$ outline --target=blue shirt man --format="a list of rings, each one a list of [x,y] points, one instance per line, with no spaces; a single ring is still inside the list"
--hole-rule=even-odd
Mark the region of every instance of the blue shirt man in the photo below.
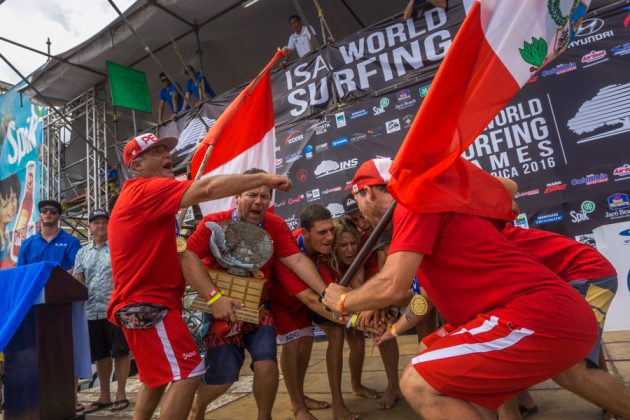
[[[19,252],[17,265],[20,266],[45,261],[57,262],[63,269],[68,270],[74,266],[75,258],[80,246],[79,240],[73,236],[60,229],[59,222],[61,215],[61,204],[53,200],[43,200],[38,203],[42,227],[41,231],[27,239],[23,242]]]
[[[159,73],[160,80],[164,85],[160,92],[160,100],[158,108],[158,121],[161,125],[164,107],[164,104],[168,104],[169,107],[173,115],[181,111],[183,107],[183,97],[179,94],[175,85],[168,79],[164,73]]]
[[[185,67],[185,72],[188,78],[186,85],[186,95],[192,94],[199,102],[200,98],[200,88],[203,79],[204,87],[204,91],[208,98],[212,98],[216,96],[215,92],[213,90],[205,78],[202,78],[201,71],[197,71],[190,65]]]

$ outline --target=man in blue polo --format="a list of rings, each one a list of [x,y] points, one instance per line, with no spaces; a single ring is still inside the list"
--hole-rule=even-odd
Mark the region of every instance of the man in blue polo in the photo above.
[[[80,243],[78,239],[59,228],[59,221],[61,217],[61,204],[54,200],[43,200],[38,203],[38,208],[40,213],[41,227],[41,231],[30,237],[22,244],[18,257],[17,265],[20,266],[45,261],[50,261],[58,263],[64,269],[70,271],[74,265],[76,255],[80,247]]]

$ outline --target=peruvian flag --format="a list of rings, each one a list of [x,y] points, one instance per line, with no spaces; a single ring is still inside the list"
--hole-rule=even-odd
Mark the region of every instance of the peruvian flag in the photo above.
[[[283,53],[279,50],[271,61],[263,70],[236,98],[221,115],[202,140],[194,154],[191,163],[191,173],[195,180],[207,150],[213,146],[210,157],[205,167],[202,171],[202,177],[227,174],[239,174],[248,169],[255,168],[263,169],[269,173],[275,173],[275,136],[273,103],[271,81],[269,72],[275,61]],[[213,200],[199,204],[203,215],[233,208],[233,197],[228,197],[223,199]]]
[[[390,193],[404,206],[419,213],[454,211],[487,217],[511,220],[511,200],[505,189],[497,180],[460,156],[495,116],[533,75],[552,60],[568,46],[588,7],[590,0],[476,0],[457,34],[391,167]]]

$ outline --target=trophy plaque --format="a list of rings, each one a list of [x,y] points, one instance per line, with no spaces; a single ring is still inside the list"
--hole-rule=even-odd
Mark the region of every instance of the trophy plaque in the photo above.
[[[270,259],[273,252],[273,243],[267,232],[253,223],[228,221],[219,223],[206,222],[206,227],[211,231],[210,248],[215,260],[226,270],[214,269],[209,269],[208,273],[213,282],[221,289],[224,295],[241,301],[244,306],[234,310],[238,320],[255,324],[259,323],[264,310],[261,302],[264,285],[267,280],[259,269]],[[191,308],[205,312],[211,313],[210,307],[202,296],[198,296],[192,301]]]

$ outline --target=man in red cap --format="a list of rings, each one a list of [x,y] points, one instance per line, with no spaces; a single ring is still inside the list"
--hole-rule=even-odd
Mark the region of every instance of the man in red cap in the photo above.
[[[415,213],[398,204],[393,217],[393,236],[387,260],[382,270],[358,289],[351,291],[335,284],[329,285],[325,292],[324,305],[340,313],[380,308],[400,300],[407,294],[413,278],[422,274],[422,286],[454,330],[425,343],[428,347],[415,357],[405,369],[401,379],[402,392],[414,409],[426,419],[447,418],[483,419],[495,417],[493,413],[501,404],[532,385],[557,375],[583,359],[591,349],[597,336],[597,325],[591,309],[574,289],[549,270],[523,253],[498,231],[492,221],[478,216],[452,212],[425,214]],[[362,164],[350,184],[361,211],[372,224],[377,224],[394,198],[386,190],[390,160],[374,159]]]
[[[268,174],[214,176],[194,181],[175,181],[170,151],[177,145],[177,139],[172,137],[160,139],[152,134],[143,134],[131,140],[125,147],[123,158],[132,175],[124,184],[111,215],[108,232],[114,282],[114,289],[107,311],[108,320],[121,326],[137,364],[142,385],[137,397],[135,419],[150,419],[167,385],[172,383],[161,407],[161,417],[171,419],[185,419],[190,409],[195,391],[204,367],[193,339],[181,315],[183,293],[185,286],[180,264],[190,257],[178,237],[176,216],[179,210],[201,202],[231,196],[260,186],[288,190],[292,184],[286,177]],[[226,296],[212,301],[212,309],[216,318],[228,318],[233,315],[232,306],[237,303]],[[185,279],[203,296],[210,296],[216,287],[205,276],[192,276]]]

